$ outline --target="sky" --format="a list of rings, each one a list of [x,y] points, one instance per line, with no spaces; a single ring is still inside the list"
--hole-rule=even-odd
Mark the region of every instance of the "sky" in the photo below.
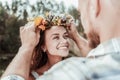
[[[63,1],[67,8],[68,7],[72,5],[76,7],[77,9],[78,3],[77,5],[78,1],[77,3],[78,0],[55,0],[56,1],[59,3],[62,1]],[[4,0],[0,0],[4,5],[6,1],[9,3],[7,4],[11,4],[12,0]],[[33,4],[38,0],[29,0],[31,4]],[[21,0],[24,1],[26,0]],[[52,1],[53,0],[51,0],[51,1]]]
[[[78,0],[55,0],[59,4],[60,2],[63,1],[66,7],[67,8],[72,5],[77,8],[78,5],[78,2],[77,2]],[[0,2],[2,2],[3,5],[5,5],[5,2],[8,2],[9,6],[12,3],[12,0],[0,0]],[[36,3],[37,0],[29,0],[30,4],[32,5]],[[31,13],[28,13],[29,14],[29,17],[32,16]],[[22,0],[23,2],[26,2],[26,0]],[[28,7],[27,11],[30,11]],[[50,1],[54,1],[54,0],[50,0]],[[16,14],[19,15],[20,13]],[[49,1],[49,0],[48,0]]]
[[[62,1],[63,1],[67,8],[68,7],[72,5],[76,7],[77,9],[78,3],[77,1],[79,0],[55,0],[59,3]]]

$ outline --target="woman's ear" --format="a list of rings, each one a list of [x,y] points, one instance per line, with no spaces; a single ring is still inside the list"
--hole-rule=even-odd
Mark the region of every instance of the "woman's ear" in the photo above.
[[[93,19],[94,18],[95,18],[99,15],[100,11],[100,1],[98,0],[89,0],[89,4],[88,2],[89,8],[89,12]]]

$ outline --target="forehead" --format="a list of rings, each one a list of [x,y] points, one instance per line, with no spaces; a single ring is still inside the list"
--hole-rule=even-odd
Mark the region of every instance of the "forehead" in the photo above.
[[[64,27],[60,26],[53,26],[49,29],[45,31],[47,32],[44,32],[48,35],[51,35],[55,33],[62,34],[60,33],[65,33],[66,31],[66,29]]]

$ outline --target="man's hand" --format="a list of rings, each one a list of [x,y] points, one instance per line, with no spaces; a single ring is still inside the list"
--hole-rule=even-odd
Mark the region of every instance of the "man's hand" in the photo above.
[[[81,36],[80,35],[77,30],[75,23],[72,21],[71,20],[71,24],[68,28],[68,32],[71,39],[74,40],[80,51],[82,56],[86,57],[86,56],[91,49],[89,46],[88,41],[84,38]]]
[[[69,34],[69,37],[74,40],[75,40],[76,36],[79,34],[76,27],[75,23],[72,21],[71,22],[71,23],[68,27],[67,29]]]
[[[21,47],[20,47],[18,52],[12,61],[7,68],[2,76],[2,78],[14,75],[18,75],[22,77],[27,80],[28,80],[28,78],[30,71],[30,67],[32,54],[35,47],[38,43],[39,42],[40,34],[39,35],[40,31],[40,30],[35,28],[34,22],[30,22],[28,23],[24,26],[20,28],[20,36],[22,44]]]
[[[20,28],[20,36],[22,44],[22,46],[27,47],[33,47],[33,48],[38,44],[40,36],[40,31],[38,28],[37,30],[34,24],[34,22],[30,22],[28,23],[24,26]]]

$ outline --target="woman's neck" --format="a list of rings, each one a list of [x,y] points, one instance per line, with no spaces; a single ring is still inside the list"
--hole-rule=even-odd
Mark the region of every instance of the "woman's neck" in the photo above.
[[[46,64],[42,67],[36,70],[39,75],[41,75],[46,71],[47,71],[55,64],[61,61],[62,59],[62,57],[50,55],[48,55],[48,60]]]
[[[51,55],[53,56],[49,55],[48,56],[48,60],[47,64],[51,67],[55,64],[61,61],[62,59],[63,58],[59,56],[55,56]]]

